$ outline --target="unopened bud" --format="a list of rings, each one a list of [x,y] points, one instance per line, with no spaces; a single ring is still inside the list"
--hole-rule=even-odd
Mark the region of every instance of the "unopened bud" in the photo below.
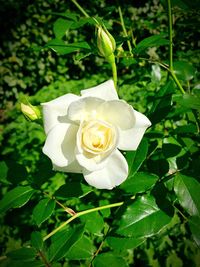
[[[116,47],[115,39],[113,37],[107,30],[106,28],[101,26],[97,26],[97,44],[98,50],[100,55],[106,58],[108,57],[115,51]]]
[[[25,117],[29,120],[33,121],[41,118],[41,114],[39,109],[35,106],[33,106],[28,102],[27,104],[21,103],[21,110]]]

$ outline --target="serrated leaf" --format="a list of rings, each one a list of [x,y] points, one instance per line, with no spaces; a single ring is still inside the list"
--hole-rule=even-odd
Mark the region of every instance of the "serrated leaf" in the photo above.
[[[34,248],[38,250],[41,250],[43,246],[43,241],[41,233],[37,231],[33,232],[32,231],[31,238],[31,243]]]
[[[192,216],[200,216],[200,203],[199,199],[200,193],[200,184],[197,180],[192,177],[184,175],[179,173],[175,176],[174,183],[174,190],[176,194],[178,200],[181,206]]]
[[[133,176],[138,170],[146,158],[148,150],[148,144],[147,139],[143,138],[139,146],[136,151],[128,152],[126,152],[126,158],[128,163],[129,169],[129,176]]]
[[[42,199],[35,207],[33,211],[33,218],[37,225],[39,226],[46,220],[50,217],[54,210],[55,206],[55,201],[52,199]]]
[[[159,177],[153,174],[141,172],[139,172],[134,175],[130,177],[120,186],[125,192],[133,194],[145,192],[151,188],[156,182],[159,178]]]
[[[95,251],[95,248],[92,242],[88,237],[84,236],[82,236],[82,238],[78,240],[74,246],[69,250],[65,256],[69,259],[72,260],[81,260],[85,259],[92,258],[93,255]]]
[[[28,248],[24,247],[13,251],[8,252],[6,255],[10,258],[14,260],[31,261],[35,259],[36,255],[36,250],[32,248]]]
[[[139,54],[143,52],[148,48],[152,47],[156,47],[164,45],[168,45],[169,44],[169,40],[165,39],[166,34],[157,34],[159,35],[154,35],[146,38],[144,39],[140,42],[139,42],[134,50],[134,53]]]
[[[192,233],[193,238],[198,246],[200,247],[200,217],[194,216],[193,216],[189,218],[189,223],[190,229]]]
[[[53,26],[53,30],[56,38],[61,39],[65,34],[68,29],[69,31],[71,24],[72,26],[73,21],[72,20],[62,19],[64,18],[60,18],[56,20]]]
[[[129,249],[133,249],[137,247],[143,243],[146,239],[144,238],[125,237],[113,236],[108,236],[106,239],[107,243],[108,241],[109,246],[111,246],[113,250],[117,251],[115,252],[120,252]]]
[[[84,226],[80,225],[72,229],[73,228],[68,228],[56,234],[52,237],[52,241],[51,245],[49,249],[49,257],[50,261],[57,261],[65,256],[67,253],[76,243],[82,236],[84,231]]]
[[[169,224],[172,218],[172,214],[167,214],[157,206],[156,202],[154,197],[150,195],[147,195],[140,197],[131,204],[127,208],[122,216],[121,220],[118,223],[118,227],[116,233],[122,236],[125,236],[139,238],[144,238],[149,237],[158,233],[165,227]]]
[[[35,191],[34,189],[29,186],[19,186],[6,193],[2,200],[0,202],[0,213],[2,212],[6,212],[8,209],[13,208],[18,208],[26,204],[34,193]]]
[[[128,265],[125,260],[121,257],[111,253],[112,252],[107,252],[109,253],[104,253],[100,254],[95,258],[93,263],[94,265],[94,267],[106,267],[110,266],[117,267],[128,267]]]

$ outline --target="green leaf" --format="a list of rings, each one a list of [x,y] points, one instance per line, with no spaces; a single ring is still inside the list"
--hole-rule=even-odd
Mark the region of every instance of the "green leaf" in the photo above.
[[[171,81],[170,81],[167,83],[162,87],[159,90],[155,95],[153,101],[151,110],[149,115],[148,116],[153,125],[159,122],[163,119],[167,117],[165,116],[170,112],[172,105],[172,100],[171,102],[173,91],[174,93],[174,83]]]
[[[8,183],[7,179],[8,167],[9,166],[7,166],[5,161],[1,161],[0,164],[0,181],[4,183]]]
[[[129,193],[133,194],[146,192],[148,190],[153,187],[153,186],[159,178],[159,177],[153,174],[141,172],[139,172],[134,175],[128,178],[120,187],[122,189],[128,193]]]
[[[188,81],[192,79],[193,79],[194,76],[196,71],[194,67],[189,63],[184,61],[175,61],[173,64],[173,68],[176,75],[179,80]]]
[[[167,214],[157,206],[156,202],[153,196],[149,195],[145,195],[135,200],[132,204],[128,206],[121,218],[122,219],[118,222],[119,226],[115,233],[125,236],[139,238],[144,238],[149,237],[158,233],[169,224],[172,218],[172,214]]]
[[[111,246],[113,250],[117,251],[115,252],[120,252],[129,249],[133,249],[137,247],[143,243],[146,239],[144,238],[124,237],[112,236],[108,236],[106,239],[107,243],[108,241],[109,246]]]
[[[68,29],[69,31],[71,24],[72,26],[73,21],[72,20],[62,19],[64,18],[60,18],[58,19],[57,19],[53,26],[53,29],[56,39],[61,39],[65,34]]]
[[[194,216],[193,216],[189,218],[189,223],[190,229],[192,233],[193,238],[198,246],[200,247],[200,217]]]
[[[2,200],[0,202],[0,213],[2,212],[6,212],[8,209],[13,208],[18,208],[26,204],[29,200],[35,191],[34,189],[33,189],[29,186],[19,186],[6,193]]]
[[[128,267],[128,265],[125,260],[121,257],[116,255],[109,252],[110,253],[104,253],[100,254],[95,258],[93,263],[94,265],[94,267],[106,267],[110,266],[117,267]]]
[[[85,50],[90,50],[90,47],[87,42],[72,43],[68,44],[63,41],[64,40],[58,39],[54,39],[50,41],[44,46],[44,48],[46,47],[50,48],[57,53],[61,55],[65,55],[70,53],[79,51],[84,49]]]
[[[183,107],[190,109],[195,109],[200,110],[200,97],[197,96],[199,95],[192,95],[185,93],[187,94],[181,95],[174,95],[173,97],[173,101],[177,102],[177,103]]]
[[[148,144],[147,139],[143,138],[139,146],[136,151],[130,152],[126,152],[126,158],[128,163],[129,169],[129,176],[133,176],[138,170],[146,158],[148,150]]]
[[[41,233],[37,231],[33,232],[32,231],[31,238],[31,243],[33,247],[37,250],[41,250],[43,246],[43,241]]]
[[[101,235],[101,232],[104,227],[104,221],[101,215],[97,212],[91,212],[93,213],[86,214],[80,218],[81,220],[81,222],[85,223],[85,229],[86,229],[91,233],[98,235]]]
[[[54,210],[55,206],[55,201],[52,199],[42,199],[35,207],[33,211],[33,218],[37,225],[39,226],[46,220],[50,217]]]
[[[59,232],[52,237],[52,241],[51,245],[49,249],[49,257],[50,261],[57,261],[66,255],[67,253],[76,243],[82,236],[84,231],[84,226],[81,225],[74,228],[73,229],[69,227],[66,229],[60,232]]]
[[[162,146],[162,150],[165,157],[167,158],[174,157],[179,154],[182,148],[178,145],[176,144],[164,143]]]
[[[188,123],[187,125],[179,126],[174,130],[174,133],[179,134],[185,134],[194,133],[198,133],[198,129],[196,125],[192,123]]]
[[[11,182],[11,183],[16,185],[22,181],[26,180],[28,174],[26,169],[25,166],[14,161],[11,160],[5,161],[8,168],[7,176],[7,180]]]
[[[62,185],[55,193],[55,196],[61,198],[65,199],[68,198],[75,198],[79,197],[79,198],[83,197],[92,191],[91,187],[88,186],[79,182],[70,182],[66,181],[66,184]]]
[[[36,250],[32,248],[28,248],[24,247],[13,251],[8,252],[6,255],[10,258],[14,260],[31,261],[35,259],[36,255]]]
[[[92,258],[93,255],[95,251],[95,248],[92,242],[88,237],[84,236],[82,236],[81,239],[79,239],[71,249],[67,252],[65,256],[70,260],[81,260],[85,259]]]
[[[164,45],[168,45],[169,44],[169,40],[165,39],[166,34],[162,34],[164,33],[156,35],[155,35],[148,37],[144,39],[140,42],[139,42],[134,50],[134,53],[139,54],[143,52],[148,48],[152,47],[156,47]]]
[[[178,200],[181,206],[192,216],[200,216],[200,203],[199,199],[200,193],[200,184],[197,180],[192,177],[187,176],[179,173],[175,176],[174,183],[174,190],[176,194]]]

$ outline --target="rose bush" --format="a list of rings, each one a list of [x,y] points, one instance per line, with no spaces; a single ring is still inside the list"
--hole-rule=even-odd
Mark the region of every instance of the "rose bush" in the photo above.
[[[119,99],[112,80],[109,80],[95,87],[81,91],[81,96],[71,94],[67,94],[48,102],[42,104],[43,108],[44,126],[47,137],[42,151],[51,159],[54,170],[66,172],[82,173],[88,184],[100,189],[110,189],[122,183],[128,177],[128,166],[125,158],[119,150],[136,150],[143,136],[145,131],[151,124],[148,118],[142,114],[136,111],[128,104],[124,101]]]

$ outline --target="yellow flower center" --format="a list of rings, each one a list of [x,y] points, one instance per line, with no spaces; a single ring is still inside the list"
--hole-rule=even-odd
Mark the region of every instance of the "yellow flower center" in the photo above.
[[[101,121],[93,120],[91,121],[86,123],[82,129],[82,148],[86,151],[95,154],[104,153],[110,150],[115,145],[116,141],[116,135],[115,128],[111,125]]]

